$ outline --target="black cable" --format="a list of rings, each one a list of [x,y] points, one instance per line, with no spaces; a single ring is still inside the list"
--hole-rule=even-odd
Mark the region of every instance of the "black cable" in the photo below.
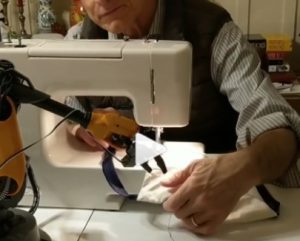
[[[28,163],[27,172],[28,176],[33,192],[33,201],[30,210],[28,212],[33,215],[36,211],[39,205],[40,199],[40,190],[38,185],[37,184],[35,177],[34,172],[29,162],[31,161],[28,158]]]
[[[10,91],[13,87],[13,85],[18,83],[24,85],[25,82],[26,84],[29,88],[34,89],[34,87],[31,81],[26,77],[14,69],[14,65],[10,62],[6,60],[0,60],[0,109],[1,107],[1,103],[4,98],[8,95]]]
[[[0,183],[1,184],[0,195],[0,202],[6,198],[9,192],[11,181],[11,179],[9,178],[5,178],[3,182],[1,181],[3,183]]]

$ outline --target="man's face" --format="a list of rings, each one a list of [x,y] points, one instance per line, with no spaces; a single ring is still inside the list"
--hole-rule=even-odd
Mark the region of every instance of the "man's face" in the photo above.
[[[145,25],[149,24],[145,22],[149,21],[150,16],[152,16],[156,6],[156,0],[81,0],[83,6],[88,15],[97,25],[106,30],[110,32],[117,33],[122,33],[129,34],[133,31],[145,31]]]

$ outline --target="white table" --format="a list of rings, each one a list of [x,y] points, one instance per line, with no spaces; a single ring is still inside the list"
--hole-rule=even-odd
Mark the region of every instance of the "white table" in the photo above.
[[[197,236],[182,228],[174,216],[163,211],[161,207],[157,205],[138,203],[131,201],[126,203],[121,211],[102,211],[62,209],[39,209],[36,214],[37,220],[41,227],[52,237],[53,241],[115,241],[119,240],[130,241],[180,241],[184,240],[189,241],[199,240],[230,241],[295,241],[300,241],[300,189],[283,189],[271,187],[271,192],[281,203],[281,215],[277,219],[244,224],[224,224],[216,235],[209,237],[205,237]]]

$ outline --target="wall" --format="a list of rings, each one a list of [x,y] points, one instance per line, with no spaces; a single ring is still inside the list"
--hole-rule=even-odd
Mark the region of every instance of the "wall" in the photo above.
[[[260,33],[283,33],[288,35],[295,40],[292,54],[290,55],[289,60],[293,70],[299,75],[300,73],[300,6],[300,0],[214,0],[213,2],[218,3],[226,8],[231,14],[235,22],[238,24],[245,34]]]

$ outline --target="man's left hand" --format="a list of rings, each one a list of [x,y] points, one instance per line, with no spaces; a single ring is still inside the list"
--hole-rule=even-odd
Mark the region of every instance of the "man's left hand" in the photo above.
[[[162,182],[162,185],[170,188],[171,195],[163,205],[166,210],[174,213],[176,217],[182,220],[186,227],[196,233],[207,235],[214,233],[219,226],[223,223],[226,218],[235,206],[242,195],[246,193],[251,187],[255,185],[255,178],[251,175],[253,168],[248,163],[249,156],[244,151],[240,151],[213,157],[209,157],[193,162],[183,170],[178,172],[170,179]]]

